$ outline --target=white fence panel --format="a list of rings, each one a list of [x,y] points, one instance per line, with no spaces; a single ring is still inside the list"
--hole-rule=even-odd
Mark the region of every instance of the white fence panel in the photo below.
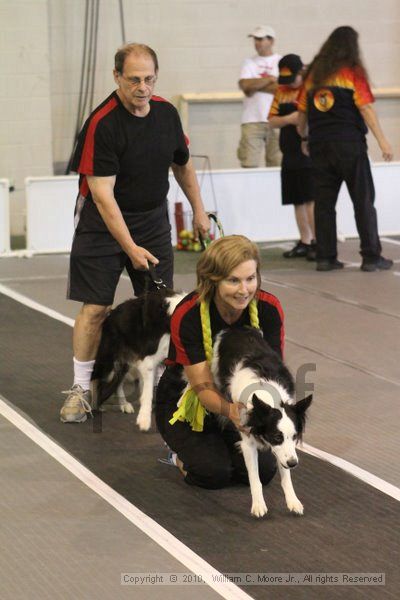
[[[216,208],[226,234],[240,233],[260,242],[299,238],[294,216],[293,207],[281,207],[280,168],[260,169],[222,170],[198,174],[201,184],[203,200],[208,211]],[[34,252],[64,252],[70,249],[73,233],[73,214],[78,188],[78,176],[73,176],[43,178],[27,178],[26,183],[27,213],[27,249]],[[381,235],[400,234],[400,163],[377,164],[372,167],[376,190],[376,206],[378,214],[379,231]],[[357,237],[352,204],[344,185],[340,193],[337,208],[337,225],[341,233],[350,237]],[[185,211],[190,212],[190,207],[171,174],[170,181],[169,204],[173,241],[176,242],[175,220],[174,215],[176,201],[182,202]]]
[[[54,177],[30,177],[25,180],[27,216],[27,250],[34,252],[69,252],[74,232],[74,210],[78,189],[78,176],[56,176]]]
[[[292,206],[281,207],[280,169],[276,168],[263,169],[219,170],[203,176],[202,195],[207,209],[213,210],[213,200],[211,176],[217,202],[218,215],[223,225],[226,234],[243,234],[255,241],[271,241],[287,239],[297,239],[299,235],[297,229]],[[372,169],[376,192],[376,200],[375,205],[377,210],[379,231],[381,235],[400,234],[400,162],[372,164]],[[345,185],[341,189],[337,206],[337,226],[339,231],[347,237],[358,237],[355,224],[353,207]],[[173,181],[171,186],[170,199],[171,221],[175,240],[175,225],[173,217],[173,203],[176,198],[184,202],[184,210],[190,210],[189,204],[183,199],[183,194],[176,191],[177,184]]]

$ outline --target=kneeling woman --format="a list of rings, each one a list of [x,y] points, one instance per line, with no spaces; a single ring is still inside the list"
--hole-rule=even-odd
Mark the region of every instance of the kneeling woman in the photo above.
[[[234,444],[241,439],[239,432],[241,404],[228,402],[215,390],[209,364],[212,356],[212,344],[220,331],[229,328],[248,326],[258,327],[262,330],[264,338],[282,358],[284,336],[283,313],[279,300],[274,296],[260,289],[260,258],[257,246],[244,236],[232,235],[214,241],[201,256],[197,268],[198,285],[196,290],[186,296],[176,308],[171,320],[171,340],[167,367],[157,387],[156,421],[159,431],[174,454],[173,459],[184,475],[186,483],[212,489],[220,488],[236,482],[248,483],[247,471],[242,456]],[[201,406],[194,418],[185,420],[184,409],[177,410],[177,404],[188,382],[197,395]],[[259,469],[261,482],[266,485],[275,474],[276,466],[274,456],[269,452],[259,452]],[[221,430],[217,415],[229,417],[228,425]],[[203,422],[201,412],[202,406],[207,410]]]

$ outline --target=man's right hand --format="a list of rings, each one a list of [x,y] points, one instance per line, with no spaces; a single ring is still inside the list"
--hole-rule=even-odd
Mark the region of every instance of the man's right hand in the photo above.
[[[137,270],[148,270],[149,266],[149,262],[156,266],[160,262],[157,258],[144,248],[139,246],[135,246],[133,250],[130,252],[129,256],[134,268]]]

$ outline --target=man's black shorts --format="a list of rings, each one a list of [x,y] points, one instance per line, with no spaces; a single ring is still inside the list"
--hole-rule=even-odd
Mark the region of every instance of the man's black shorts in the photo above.
[[[143,271],[139,271],[134,269],[130,260],[110,233],[105,231],[79,231],[79,223],[74,236],[71,252],[67,298],[85,303],[108,306],[113,304],[115,292],[122,271],[126,267],[136,295],[142,293],[145,289],[147,274]],[[141,213],[133,213],[126,219],[129,229],[136,244],[145,248],[155,256],[160,261],[156,268],[157,275],[161,278],[167,286],[173,288],[173,252],[171,242],[171,229],[168,217],[167,204],[163,204],[161,207]]]

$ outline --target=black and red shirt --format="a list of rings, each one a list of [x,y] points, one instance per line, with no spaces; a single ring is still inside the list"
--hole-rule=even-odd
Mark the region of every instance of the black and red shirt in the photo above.
[[[289,169],[311,168],[311,160],[301,151],[301,139],[297,132],[296,126],[288,124],[280,129],[279,143],[283,156],[282,167]],[[280,117],[288,115],[298,110],[298,100],[301,88],[295,89],[285,85],[279,85],[275,94],[271,107],[268,119],[272,116],[278,116]]]
[[[115,91],[107,99],[94,110],[87,120],[79,136],[77,147],[72,162],[72,169],[80,174],[79,193],[77,208],[79,212],[79,229],[86,231],[107,229],[93,201],[86,180],[86,175],[103,176],[116,176],[114,191],[115,198],[126,220],[129,215],[154,209],[165,203],[169,187],[168,172],[172,162],[182,166],[189,160],[189,151],[178,114],[174,106],[162,98],[155,96],[150,100],[150,111],[146,117],[133,116],[123,105]]]
[[[171,366],[177,364],[186,366],[206,361],[203,341],[199,302],[197,292],[192,292],[183,299],[176,308],[171,319],[171,339],[168,359],[166,363]],[[260,289],[257,295],[257,303],[259,322],[264,338],[275,351],[282,357],[284,346],[284,316],[280,302],[275,296]],[[232,324],[226,323],[220,315],[214,302],[210,301],[210,319],[213,343],[217,334],[224,329],[247,326],[251,325],[248,309],[244,310],[239,320]]]
[[[314,86],[312,78],[308,77],[305,82],[299,97],[299,110],[308,113],[309,134],[310,142],[316,141],[341,140],[363,140],[368,130],[359,109],[363,106],[374,102],[374,98],[368,82],[362,71],[358,68],[343,67],[325,81],[323,85]]]

